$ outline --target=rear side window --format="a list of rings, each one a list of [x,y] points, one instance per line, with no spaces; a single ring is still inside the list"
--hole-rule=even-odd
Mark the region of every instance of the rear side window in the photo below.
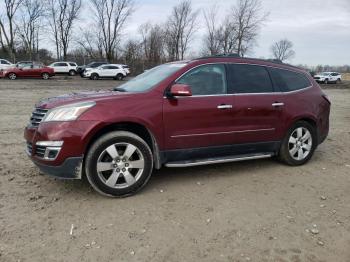
[[[183,76],[176,82],[179,84],[186,84],[190,86],[192,91],[192,95],[209,95],[222,94],[226,94],[226,79],[225,66],[221,64],[211,64],[209,65],[205,65],[195,68],[191,70]]]
[[[311,86],[311,84],[309,80],[304,74],[286,70],[274,68],[269,68],[270,73],[273,80],[274,84],[280,91],[285,92],[295,91],[307,88],[307,87]]]
[[[267,70],[262,66],[251,65],[241,64],[227,64],[228,70],[227,76],[228,78],[228,92],[232,94],[238,93],[269,93],[274,92],[273,86]]]

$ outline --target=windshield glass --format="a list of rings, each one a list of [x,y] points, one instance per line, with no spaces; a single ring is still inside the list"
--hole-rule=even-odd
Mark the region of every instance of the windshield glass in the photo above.
[[[331,73],[325,72],[323,73],[321,73],[321,75],[326,76],[330,74]]]
[[[166,64],[153,68],[134,78],[122,85],[113,90],[119,91],[132,92],[141,92],[146,91],[150,89],[155,86],[168,77],[182,68],[187,64],[185,63],[173,63],[171,64]]]

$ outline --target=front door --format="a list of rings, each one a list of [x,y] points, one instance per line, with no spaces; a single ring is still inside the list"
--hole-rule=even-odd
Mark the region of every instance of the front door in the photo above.
[[[170,98],[164,98],[163,109],[165,150],[184,149],[206,147],[232,144],[234,140],[234,134],[232,133],[233,115],[233,95],[227,95],[227,89],[225,67],[223,64],[212,64],[200,66],[191,70],[181,77],[176,83],[190,85],[192,92],[192,96],[188,97]]]

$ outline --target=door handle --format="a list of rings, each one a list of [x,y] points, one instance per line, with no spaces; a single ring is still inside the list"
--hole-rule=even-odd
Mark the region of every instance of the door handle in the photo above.
[[[280,102],[276,102],[271,105],[274,107],[283,107],[284,105],[285,104]]]
[[[234,106],[230,105],[223,104],[216,107],[221,110],[226,109],[232,109],[233,107]]]

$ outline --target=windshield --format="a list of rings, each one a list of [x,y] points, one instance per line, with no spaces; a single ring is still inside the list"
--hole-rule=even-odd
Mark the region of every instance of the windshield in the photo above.
[[[157,85],[168,77],[182,68],[187,64],[185,63],[173,63],[171,64],[166,64],[159,66],[147,71],[131,80],[120,86],[119,86],[113,90],[119,91],[132,92],[141,92],[146,91]]]
[[[326,76],[330,74],[331,73],[325,72],[323,73],[321,73],[321,75]]]

